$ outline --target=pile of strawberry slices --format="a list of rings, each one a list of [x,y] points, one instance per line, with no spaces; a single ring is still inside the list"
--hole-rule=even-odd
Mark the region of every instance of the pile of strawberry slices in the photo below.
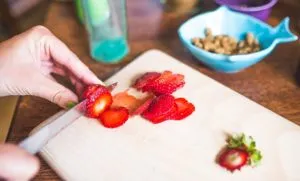
[[[148,94],[147,99],[141,100],[124,92],[118,93],[114,96],[111,95],[111,91],[117,84],[107,87],[100,85],[92,85],[88,86],[82,96],[86,101],[85,108],[86,116],[92,118],[97,118],[105,127],[114,128],[121,126],[127,121],[130,116],[140,115],[151,122],[156,124],[168,120],[181,120],[192,114],[195,110],[195,106],[183,97],[177,98],[172,95],[175,91],[183,87],[185,83],[183,74],[175,74],[170,71],[165,71],[161,73],[157,72],[147,72],[139,77],[131,87],[137,90]]]
[[[155,72],[150,72],[146,73],[136,80],[133,87],[143,92],[147,92],[152,94],[155,96],[152,100],[145,103],[147,105],[142,105],[142,109],[136,112],[141,114],[144,118],[154,123],[160,123],[167,120],[181,120],[187,117],[192,114],[196,110],[193,104],[189,102],[184,98],[175,98],[172,94],[177,90],[181,88],[185,85],[184,76],[180,74],[175,74],[170,71],[165,71],[161,73]]]

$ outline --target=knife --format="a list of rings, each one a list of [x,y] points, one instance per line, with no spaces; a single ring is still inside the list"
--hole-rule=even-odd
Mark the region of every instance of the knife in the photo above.
[[[35,154],[41,150],[43,146],[47,144],[49,140],[55,136],[61,131],[69,125],[73,123],[76,119],[83,115],[82,111],[82,107],[83,107],[86,101],[87,100],[84,100],[71,109],[61,115],[55,115],[47,120],[52,119],[53,119],[50,123],[46,125],[19,143],[19,146],[27,151],[32,154]],[[117,86],[117,82],[116,82],[106,86],[109,91],[112,92],[115,87]],[[106,85],[103,82],[102,85]]]
[[[42,149],[42,147],[46,145],[49,140],[55,136],[62,130],[72,123],[78,118],[83,115],[81,110],[80,109],[85,102],[86,101],[82,101],[82,102],[78,104],[74,107],[63,114],[57,118],[53,121],[43,127],[38,131],[34,133],[30,136],[25,139],[21,142],[20,141],[19,146],[27,151],[32,154],[35,154]]]

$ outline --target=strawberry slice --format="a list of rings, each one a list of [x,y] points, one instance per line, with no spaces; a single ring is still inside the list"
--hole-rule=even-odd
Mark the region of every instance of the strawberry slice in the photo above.
[[[184,76],[180,74],[174,74],[170,71],[164,71],[163,73],[151,72],[146,73],[138,79],[134,85],[135,88],[144,92],[151,92],[157,95],[167,94],[171,94],[180,88],[184,86],[185,82],[184,80]]]
[[[187,117],[192,114],[195,110],[195,108],[193,104],[189,102],[184,98],[176,98],[175,101],[177,107],[177,111],[169,117],[171,118],[169,119],[176,120],[181,120]]]
[[[159,76],[156,80],[155,79],[151,85],[152,92],[157,95],[166,94],[171,94],[180,88],[184,86],[185,82],[184,80],[184,76],[180,74],[174,74],[170,71],[165,71],[161,74],[160,78]]]
[[[133,86],[135,88],[139,90],[142,90],[144,92],[148,90],[144,87],[150,84],[156,79],[159,77],[160,77],[161,73],[155,72],[147,72],[137,79]]]
[[[123,107],[119,107],[117,108],[111,108],[105,111],[100,115],[99,120],[103,125],[104,126],[108,128],[114,128],[118,127],[122,125],[128,120],[129,116],[129,114],[128,109],[127,109]]]
[[[125,92],[120,92],[113,96],[113,102],[112,107],[124,107],[128,109],[130,114],[136,110],[139,106],[143,104],[144,100],[143,99],[139,99],[132,95],[128,94],[128,91],[123,91]]]
[[[151,103],[147,110],[143,112],[142,116],[146,119],[147,119],[153,123],[159,123],[164,121],[168,119],[170,115],[174,113],[174,110],[176,110],[175,98],[171,95],[167,94],[165,95],[161,95],[155,98]]]
[[[146,111],[147,110],[154,99],[155,98],[151,96],[150,98],[146,99],[146,101],[138,107],[137,108],[132,114],[133,115],[139,115]]]
[[[173,115],[177,113],[177,106],[175,103],[171,108],[169,112],[165,115],[158,116],[153,118],[151,121],[156,124],[156,123],[160,123],[167,120],[171,120],[172,118],[171,119],[172,115]]]
[[[109,91],[105,86],[101,85],[100,85],[92,84],[94,85],[89,85],[85,90],[82,95],[82,99],[89,99],[93,93],[94,94],[97,90],[97,94],[99,94],[109,92]]]
[[[218,163],[223,167],[232,172],[238,169],[238,170],[242,167],[247,164],[249,155],[247,151],[241,149],[233,148],[227,148],[220,156],[218,160]]]
[[[101,113],[102,113],[111,106],[112,102],[112,97],[110,93],[108,92],[104,92],[103,94],[102,90],[98,89],[100,90],[95,92],[87,99],[86,104],[86,116],[91,118],[95,118],[99,117]]]

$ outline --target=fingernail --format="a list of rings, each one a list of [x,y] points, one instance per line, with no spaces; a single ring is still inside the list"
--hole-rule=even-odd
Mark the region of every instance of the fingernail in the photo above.
[[[77,103],[71,101],[66,104],[66,108],[69,109],[73,108]]]

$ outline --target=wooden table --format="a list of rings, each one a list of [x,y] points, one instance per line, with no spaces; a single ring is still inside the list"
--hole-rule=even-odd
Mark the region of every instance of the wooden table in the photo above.
[[[153,48],[161,50],[167,53],[227,86],[277,113],[300,126],[300,87],[296,86],[295,75],[297,65],[300,60],[300,46],[299,42],[281,45],[269,56],[263,61],[239,73],[231,74],[218,73],[211,70],[202,65],[185,50],[178,39],[177,32],[179,25],[192,15],[179,15],[175,13],[165,13],[158,0],[128,0],[128,16],[130,53],[121,64],[113,65],[107,65],[95,62],[89,57],[88,44],[82,25],[77,21],[72,4],[54,2],[51,4],[45,24],[50,30],[70,47],[80,58],[87,65],[103,80],[114,74],[136,57],[145,51]],[[22,139],[36,126],[42,121],[60,110],[60,108],[53,104],[39,98],[31,97],[23,97],[20,102],[15,116],[14,121],[9,137],[9,141],[16,142]],[[277,4],[269,21],[270,24],[275,25],[285,16],[291,16],[292,29],[294,30],[295,20],[300,17],[300,13],[297,8],[292,7],[282,4]],[[52,171],[46,163],[42,161],[41,169],[35,180],[60,180],[58,176]],[[203,2],[199,11],[203,11],[215,8],[215,4]],[[62,80],[62,83],[68,86],[70,85],[66,80]]]

